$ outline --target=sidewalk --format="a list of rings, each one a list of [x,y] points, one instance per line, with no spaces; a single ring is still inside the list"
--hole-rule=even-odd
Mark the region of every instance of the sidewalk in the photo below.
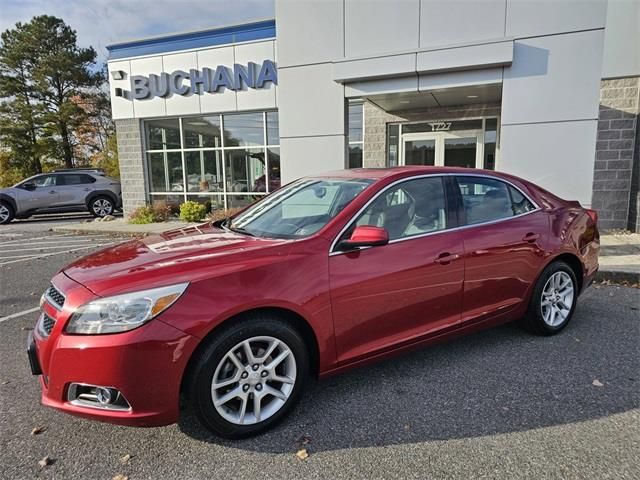
[[[602,234],[601,238],[600,269],[597,277],[598,281],[627,282],[633,284],[640,284],[640,234]],[[198,224],[179,221],[138,225],[127,223],[122,217],[108,222],[92,222],[69,224],[53,227],[52,230],[58,232],[97,233],[120,235],[144,235],[164,232],[170,230],[189,227]]]
[[[633,284],[640,284],[640,234],[606,234],[601,236],[601,248],[599,261],[600,265],[600,269],[597,280],[607,280],[615,282],[627,282]]]

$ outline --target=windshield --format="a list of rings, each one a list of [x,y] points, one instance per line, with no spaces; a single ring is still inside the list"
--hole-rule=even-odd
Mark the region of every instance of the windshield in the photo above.
[[[374,181],[367,179],[302,179],[280,189],[249,208],[234,218],[229,224],[225,224],[226,228],[250,235],[277,238],[303,238],[313,234],[322,228]]]

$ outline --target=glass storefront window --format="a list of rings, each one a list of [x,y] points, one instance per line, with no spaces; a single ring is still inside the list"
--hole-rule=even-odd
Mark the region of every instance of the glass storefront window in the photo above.
[[[349,104],[348,111],[348,134],[350,143],[357,142],[362,142],[363,138],[363,103],[357,103],[355,104]]]
[[[279,145],[279,118],[277,112],[267,112],[266,115],[267,139],[267,145]]]
[[[482,119],[475,120],[465,120],[443,121],[436,120],[427,122],[403,124],[402,130],[403,134],[408,133],[415,133],[438,132],[447,131],[470,130],[477,130],[482,129]]]
[[[390,124],[387,129],[388,161],[388,166],[397,166],[399,159],[399,124]]]
[[[257,112],[255,113],[229,114],[223,116],[224,128],[224,147],[243,146],[255,146],[264,144],[264,137],[263,112]]]
[[[186,118],[182,120],[183,137],[186,148],[198,148],[209,147],[207,148],[221,147],[220,122],[220,115],[206,116],[202,117]]]
[[[349,144],[349,151],[348,168],[362,168],[363,164],[363,159],[362,144]]]
[[[274,111],[200,116],[145,121],[147,171],[151,200],[163,198],[180,199],[179,203],[195,198],[204,202],[210,197],[212,208],[228,208],[253,202],[256,198],[280,187],[280,159],[278,113]],[[220,135],[224,124],[224,138]]]
[[[185,153],[185,160],[187,175],[188,192],[223,192],[222,151],[190,151]]]
[[[243,208],[253,203],[262,197],[255,195],[228,195],[227,201],[228,209]]]
[[[264,191],[265,179],[265,158],[263,149],[237,149],[225,151],[225,158],[226,192],[257,192]],[[262,190],[259,190],[262,186]]]
[[[177,149],[181,148],[180,143],[180,136],[179,119],[164,119],[160,120],[146,121],[147,133],[147,150],[158,150]]]
[[[491,119],[486,119],[485,123],[484,148],[484,158],[483,167],[484,169],[493,170],[495,169],[495,158],[497,138],[497,121],[496,117]]]
[[[347,118],[348,122],[348,151],[347,168],[363,168],[364,126],[364,105],[360,102],[348,104],[348,114]]]
[[[269,186],[269,191],[273,191],[281,187],[281,182],[280,152],[280,148],[268,148],[268,164]]]

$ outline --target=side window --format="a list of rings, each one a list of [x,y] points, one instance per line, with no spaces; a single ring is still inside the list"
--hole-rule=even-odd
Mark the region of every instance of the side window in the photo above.
[[[379,196],[360,216],[353,225],[359,226],[366,225],[382,227],[388,231],[390,240],[399,239],[446,229],[446,213],[444,189],[441,177],[427,177],[404,182],[388,190]],[[350,235],[353,229],[349,229],[345,235]]]
[[[58,179],[58,185],[70,186],[83,184],[89,182],[83,181],[84,177],[88,177],[87,175],[73,174],[67,174],[63,175],[60,175]]]
[[[499,180],[489,178],[461,176],[457,178],[463,202],[463,209],[467,225],[488,222],[511,217],[530,211],[535,208],[518,190]]]
[[[508,186],[511,197],[513,208],[514,214],[517,215],[523,214],[535,210],[535,206],[517,189],[511,186]]]
[[[46,187],[55,186],[56,184],[55,180],[55,176],[51,175],[43,175],[34,179],[33,182],[38,187]]]

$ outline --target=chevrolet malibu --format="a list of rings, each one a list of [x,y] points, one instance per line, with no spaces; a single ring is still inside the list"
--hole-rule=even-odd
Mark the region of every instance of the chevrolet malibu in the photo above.
[[[43,296],[41,313],[27,347],[32,370],[40,379],[43,404],[81,417],[134,426],[159,426],[178,421],[180,399],[212,433],[231,439],[252,435],[274,426],[293,408],[310,376],[321,378],[411,349],[518,319],[531,331],[545,336],[559,333],[573,316],[580,293],[590,284],[598,268],[599,237],[596,213],[516,177],[490,171],[431,167],[407,167],[384,169],[356,169],[299,179],[226,220],[126,242],[91,254],[60,270]]]

